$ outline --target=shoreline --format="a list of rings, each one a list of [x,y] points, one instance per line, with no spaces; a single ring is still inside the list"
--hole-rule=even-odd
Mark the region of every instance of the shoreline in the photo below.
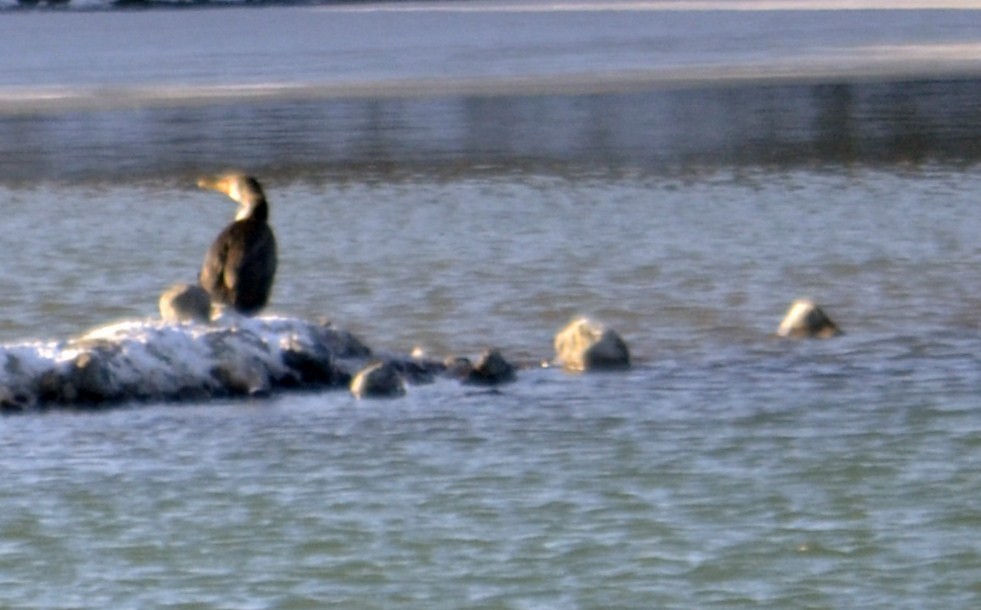
[[[218,105],[258,105],[270,103],[409,100],[478,97],[487,98],[567,96],[622,95],[649,92],[691,91],[833,85],[863,86],[894,83],[981,80],[981,62],[924,56],[844,63],[829,57],[803,62],[798,61],[750,64],[683,66],[637,70],[516,75],[495,77],[344,80],[328,83],[249,83],[218,85],[178,85],[160,84],[88,86],[20,86],[0,87],[0,121],[12,116],[56,115],[90,111],[178,109]],[[969,46],[981,55],[981,44]]]
[[[837,0],[820,0],[824,10],[776,10],[774,2],[735,0],[726,7],[757,7],[752,11],[689,11],[695,2],[538,2],[527,5],[504,2],[360,4],[356,6],[189,11],[25,14],[0,27],[0,46],[15,58],[26,48],[42,49],[5,73],[0,89],[0,184],[44,180],[144,179],[242,169],[255,173],[331,171],[343,167],[419,172],[487,168],[574,168],[662,173],[725,167],[879,163],[970,162],[981,160],[981,41],[977,34],[981,11],[895,10],[895,0],[875,3],[884,9],[874,14],[834,9]]]

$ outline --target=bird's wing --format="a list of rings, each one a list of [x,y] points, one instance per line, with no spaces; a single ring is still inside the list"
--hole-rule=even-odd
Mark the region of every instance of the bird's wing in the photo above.
[[[271,230],[268,226],[263,226],[261,231],[256,234],[247,251],[242,253],[237,262],[240,266],[235,267],[241,269],[248,269],[256,287],[261,287],[265,292],[271,284],[276,270],[277,262],[277,253],[275,237]]]
[[[231,241],[230,226],[220,234],[211,245],[207,253],[199,276],[199,280],[203,288],[211,294],[225,294],[230,284],[226,275],[228,267],[229,247]]]

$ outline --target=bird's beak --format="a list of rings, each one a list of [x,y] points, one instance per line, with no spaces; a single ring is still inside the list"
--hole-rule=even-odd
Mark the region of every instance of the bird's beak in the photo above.
[[[203,177],[197,180],[197,185],[199,188],[213,190],[229,195],[231,191],[232,181],[228,176],[220,176],[218,177]]]

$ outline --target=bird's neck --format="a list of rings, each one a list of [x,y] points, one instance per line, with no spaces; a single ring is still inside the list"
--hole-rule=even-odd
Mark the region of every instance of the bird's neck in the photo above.
[[[242,201],[236,216],[236,220],[245,220],[250,219],[265,222],[268,218],[268,205],[264,197],[251,199]]]

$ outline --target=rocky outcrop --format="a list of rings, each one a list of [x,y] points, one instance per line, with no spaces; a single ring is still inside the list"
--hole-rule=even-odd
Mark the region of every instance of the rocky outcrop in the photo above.
[[[464,357],[445,362],[428,359],[423,354],[403,355],[372,350],[350,333],[333,327],[330,322],[314,322],[282,317],[247,317],[226,311],[202,324],[198,312],[189,318],[175,312],[168,320],[132,321],[97,328],[77,338],[56,342],[0,346],[0,412],[12,412],[53,408],[98,409],[122,403],[200,400],[223,397],[264,395],[287,389],[347,388],[358,398],[396,397],[404,395],[409,385],[430,383],[440,379],[454,379],[466,385],[490,386],[514,381],[517,367],[506,360],[498,350],[486,350],[474,364]],[[173,298],[167,301],[174,311],[188,311]],[[174,295],[194,293],[185,286],[174,290]]]
[[[777,330],[777,336],[792,338],[830,338],[842,334],[841,330],[819,306],[809,299],[798,299],[792,303]]]
[[[434,382],[438,378],[457,380],[466,385],[494,386],[514,381],[518,368],[495,349],[486,350],[476,362],[460,357],[437,362],[419,354],[406,356],[373,351],[349,333],[327,323],[277,317],[248,318],[227,311],[204,323],[205,302],[192,285],[177,285],[161,297],[161,312],[166,320],[124,322],[103,327],[68,341],[0,345],[0,413],[57,407],[100,408],[126,402],[201,400],[219,397],[264,395],[283,389],[347,388],[359,398],[404,396],[408,385]],[[631,366],[630,348],[616,331],[588,317],[579,317],[558,332],[554,339],[555,363],[573,371],[622,370]],[[843,332],[815,302],[803,298],[793,303],[776,333],[784,337],[833,337]]]
[[[628,368],[631,362],[629,350],[624,340],[613,330],[606,327],[602,324],[585,317],[576,319],[559,331],[554,340],[554,346],[556,354],[556,362],[568,370],[579,371],[614,370]]]
[[[6,412],[64,406],[75,408],[97,408],[123,402],[144,401],[171,401],[245,395],[260,395],[287,388],[347,387],[354,375],[374,354],[352,334],[326,325],[285,318],[245,318],[232,315],[209,324],[169,324],[161,322],[127,322],[100,328],[76,339],[55,343],[35,343],[0,347],[0,409]],[[431,368],[443,370],[442,363],[427,363]]]

